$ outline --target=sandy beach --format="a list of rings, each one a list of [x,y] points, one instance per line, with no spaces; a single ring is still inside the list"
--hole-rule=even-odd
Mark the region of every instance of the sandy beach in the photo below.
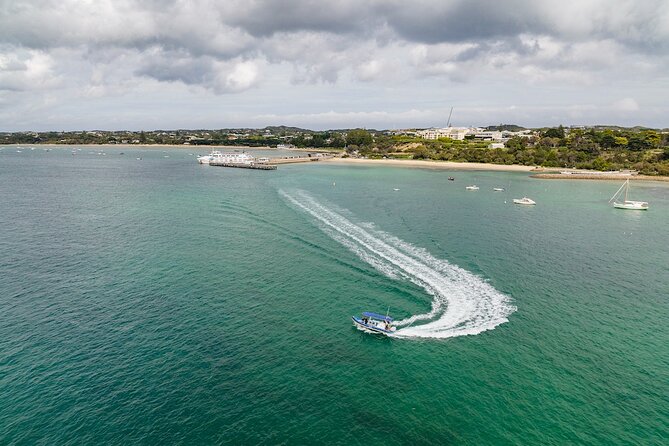
[[[404,167],[431,168],[435,169],[458,170],[472,170],[503,171],[528,172],[533,170],[534,166],[510,165],[506,165],[479,163],[471,163],[425,160],[380,159],[339,158],[322,159],[322,162],[355,165],[397,166]]]
[[[616,181],[624,181],[628,179],[632,181],[652,181],[669,182],[669,177],[663,176],[637,175],[630,175],[628,176],[612,174],[612,175],[594,173],[590,174],[586,173],[567,175],[552,173],[538,173],[540,174],[531,175],[532,178],[555,180],[571,180]]]

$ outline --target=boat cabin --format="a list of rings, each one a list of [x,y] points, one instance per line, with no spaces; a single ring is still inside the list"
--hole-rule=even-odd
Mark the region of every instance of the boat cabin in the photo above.
[[[359,329],[368,332],[386,334],[390,334],[397,330],[393,325],[393,319],[392,317],[371,312],[363,312],[360,318],[354,316],[352,317],[354,325]]]

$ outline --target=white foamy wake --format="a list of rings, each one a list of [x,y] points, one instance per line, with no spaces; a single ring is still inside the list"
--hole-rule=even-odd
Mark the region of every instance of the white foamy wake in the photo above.
[[[425,314],[415,315],[395,323],[400,327],[394,336],[401,337],[420,337],[443,338],[477,334],[508,321],[507,317],[516,310],[510,303],[510,299],[477,276],[444,260],[435,258],[425,250],[414,246],[375,228],[372,224],[356,224],[338,212],[325,206],[304,191],[288,192],[280,191],[281,196],[294,206],[312,216],[326,233],[356,254],[363,260],[385,275],[391,278],[408,280],[421,287],[433,297],[431,311]]]

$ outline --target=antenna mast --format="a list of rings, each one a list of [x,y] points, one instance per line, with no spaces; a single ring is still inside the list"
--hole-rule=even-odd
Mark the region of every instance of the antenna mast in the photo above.
[[[447,127],[448,127],[452,126],[450,125],[452,113],[453,111],[453,107],[451,107],[447,123]]]

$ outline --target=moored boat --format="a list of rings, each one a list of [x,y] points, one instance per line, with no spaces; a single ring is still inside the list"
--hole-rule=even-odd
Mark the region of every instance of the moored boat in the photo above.
[[[240,164],[249,165],[254,163],[256,158],[243,152],[222,152],[215,150],[210,153],[210,154],[198,157],[197,158],[199,164],[209,164],[214,162],[228,164]]]
[[[522,199],[513,199],[514,204],[525,205],[536,205],[536,202],[533,200],[527,197],[523,197]]]
[[[468,190],[472,191],[479,190],[479,187],[475,185],[469,185],[471,186],[466,186],[465,189]]]
[[[494,189],[493,187],[493,191],[503,191],[506,189],[502,188],[495,187]]]
[[[648,210],[649,206],[648,202],[628,200],[629,182],[628,178],[609,201],[609,203],[613,202],[613,206],[618,209],[635,210]],[[624,200],[619,201],[620,196],[624,189]]]
[[[393,324],[393,318],[387,315],[383,315],[371,312],[363,312],[361,317],[352,316],[353,325],[360,330],[369,333],[382,334],[388,336],[396,332],[396,328]]]

